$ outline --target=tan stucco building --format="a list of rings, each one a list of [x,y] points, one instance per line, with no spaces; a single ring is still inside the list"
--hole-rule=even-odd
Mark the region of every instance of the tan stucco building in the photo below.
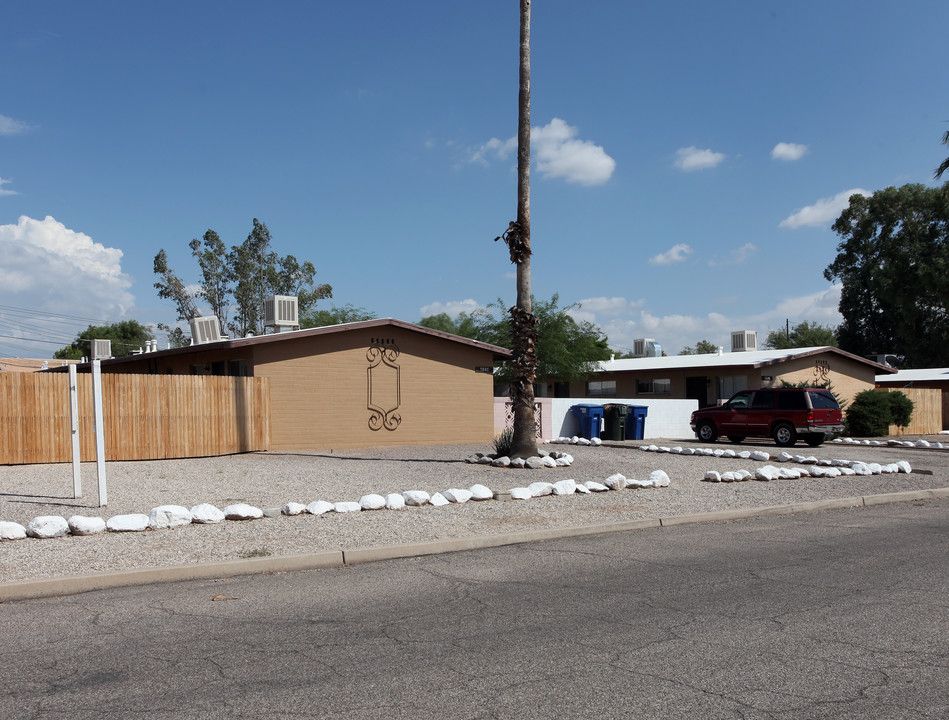
[[[509,357],[509,350],[392,319],[376,320],[214,342],[102,361],[102,372],[237,375],[270,378],[272,451],[431,444],[490,443],[494,434],[493,399],[493,368],[495,361]]]
[[[858,392],[874,388],[879,374],[895,373],[893,369],[832,347],[813,347],[781,350],[761,350],[712,354],[616,359],[601,363],[601,371],[583,382],[570,383],[569,389],[553,382],[548,387],[549,394],[568,397],[696,399],[702,408],[728,399],[736,392],[744,389],[781,386],[782,381],[792,384],[804,382],[819,385],[828,381],[841,402],[849,402]]]

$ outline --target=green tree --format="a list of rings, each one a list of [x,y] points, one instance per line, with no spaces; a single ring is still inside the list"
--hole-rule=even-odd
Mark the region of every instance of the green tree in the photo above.
[[[841,239],[836,258],[824,271],[825,278],[842,284],[839,310],[844,319],[836,332],[841,349],[863,356],[891,352],[906,356],[906,367],[939,367],[949,363],[949,202],[949,182],[942,187],[930,188],[917,184],[886,188],[870,196],[856,195],[832,227]]]
[[[169,268],[166,251],[161,249],[154,259],[154,270],[160,279],[155,284],[160,298],[173,300],[177,309],[177,320],[189,321],[201,314],[196,302],[198,298],[205,300],[218,318],[222,332],[229,331],[240,338],[250,332],[263,334],[263,306],[265,297],[272,295],[295,295],[298,299],[298,310],[301,318],[321,299],[332,297],[332,287],[327,284],[314,284],[315,268],[309,260],[302,263],[292,255],[280,256],[271,249],[271,235],[266,225],[254,217],[253,227],[244,242],[225,251],[225,245],[215,231],[209,229],[201,240],[193,239],[189,245],[201,271],[201,283],[195,292]],[[162,323],[161,328],[174,333],[172,328]],[[178,333],[177,342],[184,334]]]
[[[333,306],[329,309],[310,309],[308,313],[300,316],[300,328],[322,327],[354,322],[377,319],[376,313],[360,307],[356,307],[351,304],[343,306]]]
[[[127,355],[132,351],[139,348],[144,348],[146,342],[153,339],[152,334],[136,320],[126,320],[102,326],[95,326],[91,325],[85,330],[78,334],[76,339],[69,345],[54,352],[54,359],[78,359],[91,356],[91,340],[98,339],[111,341],[112,351],[113,356],[120,357]]]
[[[778,349],[786,349],[810,347],[821,347],[828,346],[837,347],[836,328],[806,321],[804,321],[791,328],[789,332],[782,330],[769,330],[767,338],[763,344],[763,348]]]
[[[481,328],[486,322],[486,311],[475,311],[474,313],[460,312],[454,321],[447,313],[441,313],[423,318],[419,323],[424,327],[472,339],[479,339],[481,335]],[[491,316],[487,315],[488,323],[496,322]]]
[[[536,319],[538,378],[566,381],[579,380],[595,372],[600,361],[609,360],[611,355],[607,338],[597,326],[587,321],[576,321],[568,311],[579,306],[559,307],[559,295],[554,294],[549,302],[532,298],[533,315]],[[423,318],[419,324],[424,326],[507,348],[513,345],[511,326],[504,316],[502,299],[483,310],[468,314],[462,312],[456,322],[444,313]],[[498,369],[497,378],[511,383],[516,369],[506,362]]]
[[[703,339],[697,342],[696,345],[683,347],[679,354],[680,355],[716,354],[718,350],[718,346],[711,342]]]
[[[202,277],[201,288],[198,294],[210,305],[212,313],[216,315],[221,329],[227,328],[231,293],[230,283],[231,279],[226,254],[226,246],[215,231],[209,229],[203,236],[203,242],[195,238],[189,244],[193,254],[199,265]]]
[[[947,158],[939,165],[934,174],[935,179],[940,179],[945,172],[949,169],[949,158]],[[949,131],[946,131],[943,136],[941,142],[945,145],[949,145]]]

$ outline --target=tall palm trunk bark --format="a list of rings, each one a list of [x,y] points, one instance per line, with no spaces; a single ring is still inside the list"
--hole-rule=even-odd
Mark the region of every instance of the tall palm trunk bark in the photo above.
[[[509,241],[512,259],[516,262],[517,297],[515,306],[510,309],[513,344],[514,379],[511,390],[514,417],[512,457],[527,457],[537,454],[534,402],[534,383],[537,371],[535,318],[532,314],[530,276],[530,87],[530,18],[531,0],[520,0],[520,55],[518,133],[518,193],[516,229]]]

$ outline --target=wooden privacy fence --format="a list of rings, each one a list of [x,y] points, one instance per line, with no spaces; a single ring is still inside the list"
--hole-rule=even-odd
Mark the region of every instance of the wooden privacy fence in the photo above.
[[[270,384],[267,378],[165,375],[102,374],[106,461],[196,457],[265,450],[270,448]],[[67,373],[0,373],[0,464],[19,464],[69,462],[72,458],[72,448],[68,390],[69,380]],[[78,387],[80,455],[82,461],[95,461],[95,440],[91,374],[79,374]]]
[[[896,391],[904,393],[914,404],[910,424],[906,427],[901,429],[897,426],[891,425],[888,431],[890,435],[909,434],[937,434],[944,429],[943,423],[944,411],[943,391],[939,389],[923,388],[876,388],[882,391]]]

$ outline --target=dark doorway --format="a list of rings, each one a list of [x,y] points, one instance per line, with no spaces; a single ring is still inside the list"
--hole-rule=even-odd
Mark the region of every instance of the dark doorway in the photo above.
[[[709,383],[709,379],[705,376],[700,376],[696,377],[686,377],[686,399],[697,399],[699,408],[707,407],[709,405],[707,393]]]

